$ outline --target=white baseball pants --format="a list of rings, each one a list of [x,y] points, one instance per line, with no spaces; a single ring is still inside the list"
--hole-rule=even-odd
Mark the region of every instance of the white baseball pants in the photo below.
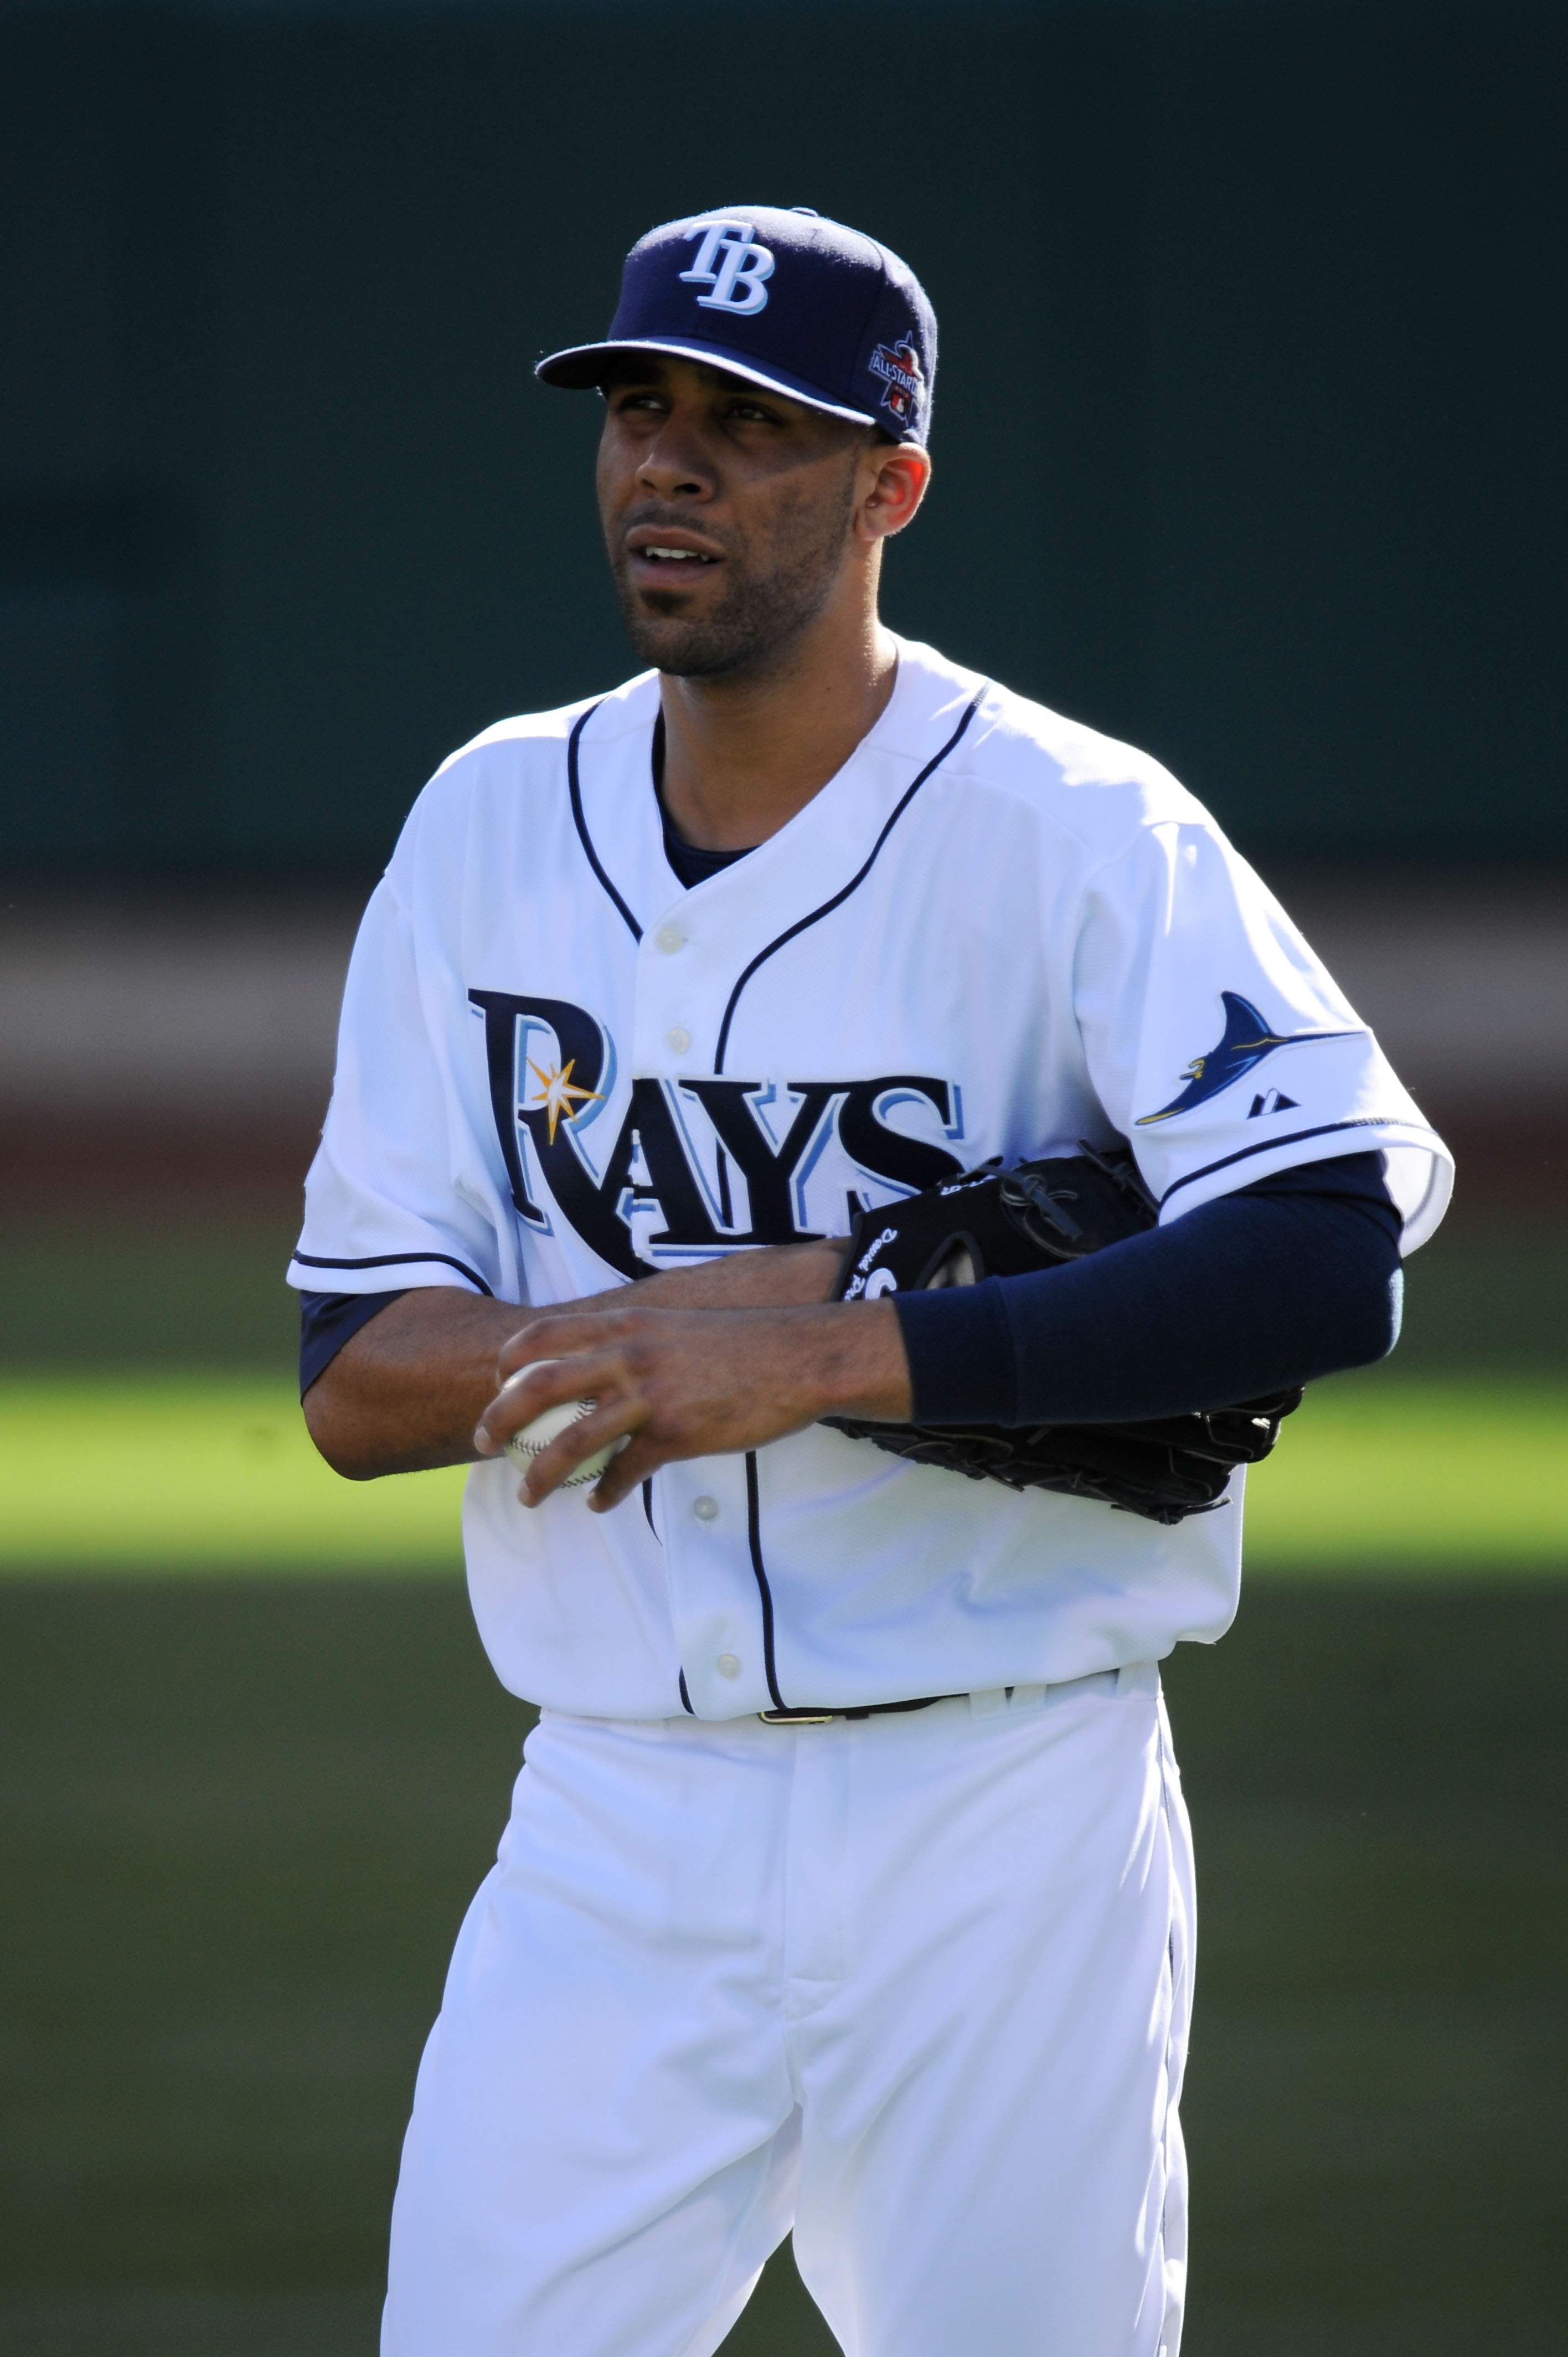
[[[791,2223],[801,2275],[850,2357],[1176,2357],[1185,2275],[1185,2169],[1176,2106],[1187,2035],[1194,1927],[1190,1841],[1154,1665],[964,1700],[911,1714],[814,1726],[590,1721],[550,1714],[531,1737],[498,1861],[468,1910],[421,2068],[394,2210],[382,2357],[712,2357]]]

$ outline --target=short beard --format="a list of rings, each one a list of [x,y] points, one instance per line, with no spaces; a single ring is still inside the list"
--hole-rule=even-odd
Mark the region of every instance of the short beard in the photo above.
[[[618,565],[615,580],[626,630],[639,661],[672,677],[704,678],[773,668],[824,609],[837,587],[854,501],[854,478],[846,472],[843,499],[815,519],[811,534],[793,539],[784,562],[763,577],[737,573],[722,602],[701,618],[683,619],[678,609],[679,592],[672,592],[669,611],[649,613],[647,600],[630,588]]]

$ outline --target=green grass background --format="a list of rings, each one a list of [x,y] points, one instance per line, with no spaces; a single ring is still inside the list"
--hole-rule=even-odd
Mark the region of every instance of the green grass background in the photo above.
[[[386,1571],[456,1565],[460,1469],[355,1485],[339,1480],[315,1457],[297,1410],[293,1301],[278,1280],[291,1238],[282,1224],[214,1221],[37,1231],[0,1252],[0,1569]],[[1406,1335],[1389,1365],[1315,1386],[1272,1459],[1249,1479],[1246,1556],[1250,1571],[1324,1569],[1348,1564],[1464,1576],[1493,1568],[1549,1570],[1568,1561],[1568,1255],[1519,1243],[1457,1250],[1441,1243],[1411,1264]]]
[[[215,1373],[199,1378],[162,1374],[0,1381],[0,1569],[42,1571],[402,1570],[458,1566],[461,1468],[356,1485],[335,1477],[311,1448],[289,1380]],[[1251,1573],[1329,1568],[1349,1563],[1466,1576],[1492,1567],[1556,1569],[1568,1560],[1568,1385],[1433,1377],[1402,1383],[1360,1376],[1319,1385],[1288,1426],[1274,1458],[1248,1476],[1246,1557]]]
[[[285,1225],[214,1220],[38,1230],[0,1251],[0,2352],[16,2357],[372,2357],[387,2208],[413,2071],[456,1921],[499,1834],[526,1716],[488,1673],[456,1572],[456,1474],[349,1486],[312,1459],[290,1391],[293,1310],[277,1284]],[[1190,2357],[1436,2357],[1563,2350],[1558,2255],[1568,2169],[1558,2116],[1568,2040],[1568,1853],[1560,1836],[1568,1772],[1567,1257],[1520,1242],[1467,1245],[1461,1232],[1412,1264],[1406,1342],[1390,1367],[1319,1388],[1251,1487],[1248,1589],[1237,1627],[1219,1648],[1180,1648],[1166,1679],[1197,1835],[1202,1904],[1198,2010],[1187,2104],[1196,2213]],[[725,2357],[822,2357],[831,2347],[781,2253]]]

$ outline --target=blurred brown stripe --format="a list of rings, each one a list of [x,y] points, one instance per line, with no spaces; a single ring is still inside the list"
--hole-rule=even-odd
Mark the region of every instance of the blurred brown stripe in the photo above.
[[[1568,1211],[1568,1101],[1553,1097],[1542,1106],[1503,1098],[1483,1102],[1472,1099],[1448,1103],[1427,1098],[1423,1108],[1452,1148],[1457,1165],[1453,1215],[1467,1224],[1474,1217],[1560,1221]]]
[[[283,1210],[295,1204],[318,1139],[319,1114],[298,1105],[267,1108],[251,1115],[177,1111],[145,1115],[111,1106],[101,1114],[10,1107],[0,1117],[0,1203],[14,1209],[134,1207],[138,1210],[240,1206]],[[1531,1107],[1510,1098],[1423,1106],[1455,1150],[1459,1171],[1454,1212],[1466,1222],[1477,1216],[1536,1221],[1568,1213],[1568,1102]]]
[[[80,1113],[6,1111],[0,1120],[0,1203],[16,1210],[134,1208],[140,1211],[234,1207],[281,1209],[300,1202],[304,1178],[318,1141],[320,1114],[290,1108],[252,1116],[178,1113],[141,1115],[115,1107],[99,1116]]]

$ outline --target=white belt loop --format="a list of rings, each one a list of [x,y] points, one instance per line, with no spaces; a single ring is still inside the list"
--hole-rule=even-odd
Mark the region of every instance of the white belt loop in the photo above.
[[[1048,1683],[1021,1684],[1002,1688],[972,1692],[968,1697],[972,1713],[976,1717],[1036,1707],[1050,1694],[1066,1691],[1076,1684],[1092,1683],[1098,1686],[1109,1685],[1109,1691],[1115,1691],[1118,1672],[1086,1674],[1083,1678],[1065,1681],[1055,1684]]]

